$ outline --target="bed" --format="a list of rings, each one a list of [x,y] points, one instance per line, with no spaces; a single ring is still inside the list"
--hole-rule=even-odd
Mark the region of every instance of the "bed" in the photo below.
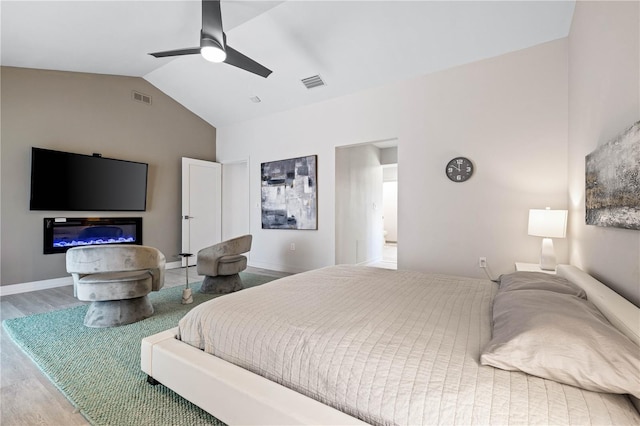
[[[511,292],[489,280],[341,265],[303,273],[209,301],[193,309],[176,328],[143,339],[140,366],[147,375],[229,424],[640,424],[637,400],[624,394],[640,395],[637,358],[640,344],[640,310],[596,280],[573,266],[559,265],[557,274],[574,284],[566,290],[530,289],[531,277],[515,283]],[[568,377],[531,359],[529,346],[523,352],[521,339],[510,338],[528,308],[535,315],[561,299],[560,310],[570,303],[579,304],[580,315],[601,315],[581,301],[588,297],[616,328],[588,338],[605,349],[589,360],[597,374],[569,371]],[[600,325],[585,327],[581,319],[567,337],[531,335],[534,343],[560,338],[560,357],[575,344],[569,340],[584,328],[598,330]],[[536,321],[554,321],[554,313],[536,316]],[[632,351],[628,358],[620,360],[618,354]],[[526,372],[533,364],[538,370]],[[605,359],[615,352],[614,360]],[[608,334],[615,338],[608,344]]]

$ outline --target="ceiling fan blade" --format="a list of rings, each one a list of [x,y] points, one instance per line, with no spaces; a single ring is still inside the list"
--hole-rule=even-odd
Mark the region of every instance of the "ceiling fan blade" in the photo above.
[[[154,57],[159,58],[195,54],[199,54],[212,47],[221,53],[226,52],[226,59],[223,61],[228,64],[266,78],[272,73],[272,71],[227,45],[226,44],[226,37],[223,31],[220,0],[202,0],[202,17],[201,46],[196,48],[192,48],[150,53]],[[214,62],[218,62],[217,58],[204,55],[207,60]]]
[[[180,49],[160,52],[150,53],[148,54],[157,58],[177,56],[185,55],[198,54],[200,53],[200,47],[196,47],[198,48],[194,48]]]
[[[202,32],[215,40],[224,48],[224,40],[220,1],[218,0],[202,0]]]
[[[226,48],[226,52],[227,56],[224,62],[226,63],[266,78],[272,73],[272,71],[260,64],[227,45]]]

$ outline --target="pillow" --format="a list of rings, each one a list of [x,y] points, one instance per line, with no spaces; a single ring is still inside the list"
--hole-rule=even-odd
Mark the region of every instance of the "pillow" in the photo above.
[[[493,315],[493,337],[481,353],[480,364],[511,371],[520,371],[536,376],[593,391],[624,394],[629,393],[640,399],[640,347],[612,326],[591,302],[571,295],[537,290],[522,290],[498,293],[494,300]]]
[[[526,290],[543,290],[552,291],[558,293],[570,294],[585,299],[587,298],[586,294],[582,288],[562,277],[541,272],[536,272],[521,271],[508,274],[501,275],[499,279],[499,291]]]

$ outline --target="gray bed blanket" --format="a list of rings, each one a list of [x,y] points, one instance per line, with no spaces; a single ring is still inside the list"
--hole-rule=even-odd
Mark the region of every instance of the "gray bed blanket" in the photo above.
[[[353,266],[334,266],[296,275],[214,299],[194,309],[179,322],[179,337],[185,342],[370,423],[410,425],[429,424],[639,424],[640,417],[625,396],[591,392],[518,372],[509,372],[478,364],[480,352],[490,339],[492,302],[497,290],[496,284],[488,280]]]

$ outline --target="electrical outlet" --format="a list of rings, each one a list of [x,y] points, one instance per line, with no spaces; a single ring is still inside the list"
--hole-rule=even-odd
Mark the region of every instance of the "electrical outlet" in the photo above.
[[[295,243],[291,243],[290,245],[290,249],[291,251],[295,251],[296,250]]]
[[[487,266],[487,261],[486,257],[479,257],[479,263],[478,263],[480,268],[486,268]]]

